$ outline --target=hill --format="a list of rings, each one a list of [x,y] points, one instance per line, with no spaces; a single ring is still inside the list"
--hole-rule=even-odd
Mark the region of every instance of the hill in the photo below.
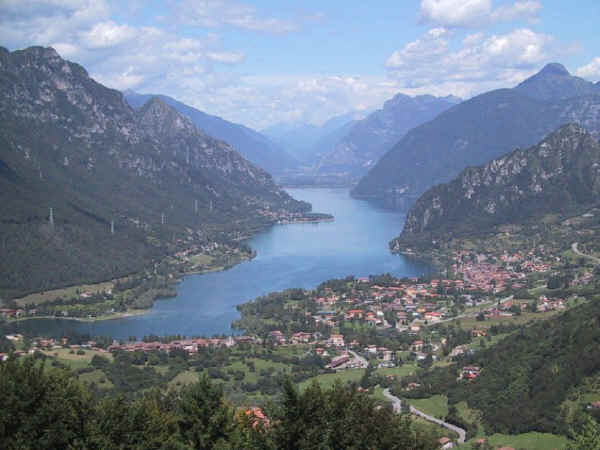
[[[299,163],[280,146],[262,134],[245,126],[227,121],[217,116],[210,115],[167,96],[161,95],[141,94],[128,90],[123,93],[128,103],[134,108],[140,108],[153,98],[157,97],[191,120],[197,127],[210,136],[228,143],[254,164],[273,174],[280,174],[295,167]]]
[[[454,181],[433,187],[420,197],[412,207],[407,217],[403,232],[394,245],[409,244],[420,238],[430,239],[447,234],[457,235],[490,229],[496,225],[527,221],[548,213],[559,214],[581,212],[596,205],[600,191],[600,145],[594,137],[580,126],[572,124],[562,127],[535,146],[525,150],[518,150],[479,167],[466,168]]]
[[[597,299],[554,318],[524,328],[506,338],[490,349],[477,354],[470,363],[478,365],[483,368],[479,377],[471,383],[460,383],[449,392],[450,402],[467,401],[470,407],[481,411],[487,431],[516,434],[531,431],[551,432],[565,435],[574,418],[567,415],[563,406],[569,395],[589,377],[596,376],[600,373],[600,356],[598,352],[600,304]]]
[[[0,197],[4,207],[0,227],[0,295],[8,297],[77,283],[101,281],[137,271],[159,258],[193,242],[200,243],[229,242],[272,223],[281,214],[310,209],[308,204],[296,201],[275,185],[270,175],[247,161],[226,143],[207,136],[184,117],[160,100],[153,100],[137,113],[128,105],[120,92],[107,88],[91,79],[82,66],[63,60],[53,48],[32,47],[14,53],[0,47]]]
[[[572,76],[560,65],[552,64],[513,89],[501,89],[482,94],[449,109],[430,121],[411,130],[394,147],[389,150],[360,182],[353,191],[355,197],[384,199],[388,205],[407,208],[429,187],[452,180],[460,171],[469,166],[482,164],[514,149],[529,147],[560,126],[566,123],[579,123],[596,137],[600,132],[600,91],[596,85]]]

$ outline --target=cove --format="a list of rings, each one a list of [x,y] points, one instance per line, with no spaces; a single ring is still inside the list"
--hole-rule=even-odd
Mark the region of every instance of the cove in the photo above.
[[[287,190],[293,197],[310,202],[313,206],[313,211],[334,214],[334,222],[276,225],[251,238],[248,243],[257,253],[256,258],[221,272],[187,276],[177,287],[177,297],[157,301],[147,314],[121,319],[92,322],[81,322],[57,319],[37,319],[20,322],[16,325],[21,331],[34,330],[39,335],[57,336],[69,331],[109,336],[123,340],[131,336],[182,334],[188,336],[232,334],[231,322],[239,317],[235,306],[270,292],[296,287],[311,288],[326,280],[351,275],[358,277],[386,273],[401,277],[419,276],[430,271],[429,265],[404,256],[391,254],[387,243],[401,231],[405,215],[399,212],[382,209],[366,201],[351,198],[348,189],[303,188]]]

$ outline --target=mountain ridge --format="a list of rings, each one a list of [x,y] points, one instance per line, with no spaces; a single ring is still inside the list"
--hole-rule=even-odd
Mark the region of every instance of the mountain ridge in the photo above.
[[[185,245],[230,242],[272,223],[280,213],[308,210],[309,204],[296,201],[275,184],[268,173],[245,160],[228,144],[205,135],[186,118],[162,102],[153,102],[141,113],[134,112],[120,92],[103,86],[92,79],[82,66],[62,59],[53,48],[32,47],[12,52],[0,47],[0,195],[4,204],[0,230],[0,295],[9,296],[83,282],[97,282],[135,272]]]
[[[552,133],[536,145],[525,150],[517,149],[482,166],[466,168],[451,182],[430,188],[414,204],[408,214],[402,234],[391,245],[396,250],[419,238],[438,240],[449,235],[454,236],[488,231],[499,225],[521,223],[549,213],[556,214],[580,212],[595,206],[600,192],[600,143],[582,127],[576,124],[568,124]]]
[[[317,171],[320,175],[329,174],[338,174],[355,180],[375,164],[378,159],[410,129],[432,119],[439,114],[454,105],[460,100],[456,97],[448,96],[443,98],[426,95],[412,97],[400,93],[385,102],[382,108],[375,111],[353,125],[348,131],[318,163]]]
[[[229,143],[249,161],[273,174],[278,174],[294,168],[299,163],[281,147],[264,135],[243,125],[230,122],[220,117],[208,114],[168,96],[149,94],[140,94],[130,90],[123,91],[126,100],[133,108],[138,109],[155,97],[160,99],[188,118],[206,134]]]
[[[517,147],[527,147],[533,145],[556,128],[566,123],[573,122],[579,123],[596,136],[600,131],[600,95],[592,83],[583,80],[593,93],[562,98],[565,91],[574,92],[571,88],[564,90],[552,83],[547,83],[549,76],[553,81],[555,76],[564,81],[563,69],[551,65],[543,74],[538,73],[513,89],[499,89],[481,94],[448,109],[432,120],[412,129],[379,160],[377,164],[360,181],[352,193],[355,197],[381,199],[390,205],[400,205],[406,208],[421,194],[435,184],[449,181],[467,166],[482,164]],[[549,96],[547,87],[556,88],[555,98],[548,100],[538,98],[537,91]],[[573,77],[575,85],[579,85],[579,79]],[[566,82],[569,87],[572,81],[569,77]]]

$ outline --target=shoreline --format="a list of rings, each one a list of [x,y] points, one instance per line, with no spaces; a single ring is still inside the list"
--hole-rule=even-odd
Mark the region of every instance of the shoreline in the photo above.
[[[50,316],[46,315],[42,316],[31,316],[7,320],[6,323],[15,323],[32,320],[46,319],[47,320],[68,320],[78,322],[90,323],[100,321],[115,320],[144,315],[150,312],[152,309],[139,309],[141,310],[130,311],[101,316],[93,318],[61,316]]]
[[[6,319],[6,323],[18,323],[23,321],[44,319],[49,320],[68,320],[77,322],[88,323],[122,319],[144,315],[149,313],[153,308],[154,302],[174,296],[159,296],[154,299],[151,307],[141,309],[129,310],[126,312],[101,315],[97,317],[78,317],[46,315],[37,315]],[[185,277],[191,275],[200,275],[225,271],[245,262],[253,260],[257,255],[256,251],[252,250],[250,254],[244,254],[236,258],[225,265],[193,270],[184,271],[181,278],[174,279],[173,283],[177,285],[184,281]],[[41,295],[48,292],[64,291],[66,289],[84,287],[91,289],[123,280],[123,277],[112,279],[104,280],[97,283],[72,286],[67,286],[49,291],[43,291],[31,293],[26,296],[15,299],[15,301],[22,300],[30,296]],[[263,231],[281,223],[274,222],[267,226],[249,235],[238,240],[246,240]],[[37,305],[33,303],[29,303],[24,305],[19,305],[20,310],[28,305],[33,306]],[[284,223],[282,224],[301,223],[310,223],[307,221],[294,222]],[[165,259],[171,258],[175,255],[167,255]],[[328,220],[334,221],[333,217]],[[138,275],[140,273],[128,275]]]

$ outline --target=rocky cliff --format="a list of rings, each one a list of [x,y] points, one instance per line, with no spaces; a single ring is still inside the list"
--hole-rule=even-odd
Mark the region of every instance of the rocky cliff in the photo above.
[[[466,168],[454,181],[433,187],[420,197],[410,210],[400,238],[391,244],[395,248],[423,235],[433,236],[447,234],[468,233],[490,230],[492,226],[507,223],[517,223],[549,213],[563,213],[578,212],[599,203],[600,185],[600,143],[580,125],[570,124],[560,128],[535,146],[525,150],[519,149],[479,167]]]

